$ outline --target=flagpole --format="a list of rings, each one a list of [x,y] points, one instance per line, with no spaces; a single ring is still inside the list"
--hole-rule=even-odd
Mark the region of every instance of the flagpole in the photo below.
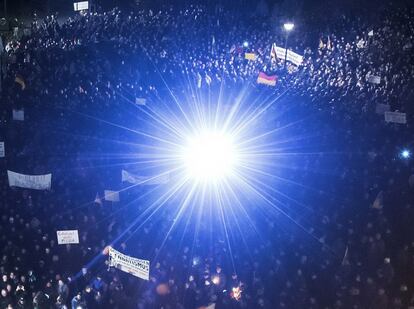
[[[294,24],[290,22],[287,22],[283,25],[286,32],[285,48],[285,52],[284,67],[286,70],[287,55],[288,51],[287,50],[288,42],[288,38],[290,33],[293,29],[294,28]]]

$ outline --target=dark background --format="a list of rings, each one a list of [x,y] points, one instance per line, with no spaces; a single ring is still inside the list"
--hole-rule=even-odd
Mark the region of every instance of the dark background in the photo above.
[[[331,1],[327,0],[229,0],[115,0],[92,0],[93,4],[104,9],[111,8],[117,6],[127,9],[133,9],[139,7],[149,7],[155,9],[167,5],[172,5],[176,7],[180,7],[187,6],[191,4],[205,4],[207,7],[214,8],[218,3],[228,9],[237,8],[238,10],[243,9],[247,11],[253,11],[260,2],[267,4],[270,10],[276,5],[290,14],[307,14],[320,13],[322,16],[328,14],[334,16],[347,12],[353,12],[364,11],[364,13],[374,12],[389,5],[395,5],[408,4],[414,2],[409,0],[380,1],[370,0],[335,0]],[[0,0],[0,16],[4,18],[5,14],[4,6],[7,5],[7,15],[10,17],[31,17],[35,12],[39,15],[58,12],[61,14],[66,15],[73,12],[73,3],[81,0]]]

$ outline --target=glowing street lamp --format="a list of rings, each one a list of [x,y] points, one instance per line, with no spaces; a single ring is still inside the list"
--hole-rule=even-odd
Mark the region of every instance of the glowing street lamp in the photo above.
[[[287,52],[288,40],[289,34],[294,28],[294,23],[290,22],[285,22],[283,26],[285,30],[286,34],[285,47],[285,55],[284,66],[286,69],[287,56]]]
[[[284,23],[284,29],[289,32],[289,31],[293,30],[294,26],[294,24],[290,22],[286,23]]]

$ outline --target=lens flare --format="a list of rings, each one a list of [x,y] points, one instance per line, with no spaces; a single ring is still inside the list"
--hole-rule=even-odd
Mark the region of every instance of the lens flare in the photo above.
[[[237,151],[232,139],[229,135],[220,132],[210,131],[206,131],[191,137],[190,137],[184,149],[182,159],[188,176],[198,181],[209,182],[214,182],[218,180],[223,179],[232,175],[237,164]]]

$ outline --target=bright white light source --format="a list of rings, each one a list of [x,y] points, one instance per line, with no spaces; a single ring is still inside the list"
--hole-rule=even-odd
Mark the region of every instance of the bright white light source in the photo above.
[[[184,164],[187,170],[188,175],[192,178],[203,181],[213,181],[224,178],[232,173],[237,159],[236,151],[232,139],[228,136],[219,132],[205,132],[190,138],[189,139],[183,155]]]
[[[245,42],[244,40],[243,45],[246,49],[249,45],[250,44],[246,41]]]
[[[407,159],[409,158],[411,154],[409,150],[403,150],[401,153],[402,158]]]
[[[290,22],[286,22],[288,23],[284,23],[284,28],[286,31],[290,31],[293,30],[294,26],[294,24]]]

